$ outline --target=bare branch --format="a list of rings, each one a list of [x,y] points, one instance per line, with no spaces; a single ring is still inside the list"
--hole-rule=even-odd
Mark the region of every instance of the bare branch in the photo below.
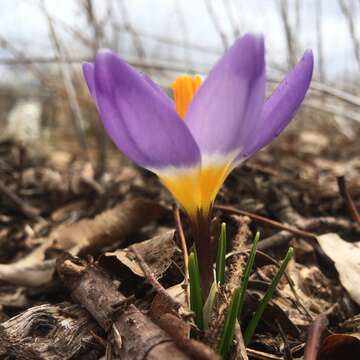
[[[6,63],[10,64],[19,65],[26,65],[27,69],[39,80],[41,84],[51,91],[51,87],[49,83],[49,79],[36,67],[34,62],[28,62],[26,56],[20,51],[16,48],[1,35],[0,36],[0,47],[9,51],[13,55],[16,60],[13,64],[12,60],[7,59],[1,63],[7,64]]]
[[[222,42],[224,50],[228,48],[228,42],[227,37],[223,30],[219,20],[215,12],[213,5],[212,0],[205,0],[205,3],[206,9],[214,26],[214,27],[220,38]]]
[[[232,1],[230,0],[224,0],[224,7],[226,11],[226,13],[232,28],[234,39],[237,39],[240,35],[240,30],[239,21],[235,16],[235,12],[232,5]]]
[[[360,41],[359,36],[357,33],[355,25],[355,14],[351,6],[349,6],[353,3],[350,3],[345,0],[338,0],[340,8],[343,14],[346,19],[348,24],[349,30],[353,44],[354,52],[359,68],[360,66]]]
[[[189,69],[189,70],[193,67],[192,64],[190,49],[189,43],[190,43],[189,37],[189,33],[185,19],[183,11],[181,7],[181,2],[175,1],[175,8],[178,21],[179,25],[180,26],[183,38],[183,42],[184,54],[185,60]]]
[[[69,104],[73,114],[73,122],[74,128],[79,140],[81,146],[85,151],[87,147],[84,131],[84,121],[79,104],[77,100],[75,88],[71,78],[71,74],[68,65],[65,61],[64,51],[61,45],[51,19],[45,5],[44,1],[41,2],[41,7],[48,24],[49,32],[50,37],[55,50],[56,50],[57,56],[61,61],[59,64],[60,70],[62,74],[64,84],[67,95],[68,96]]]
[[[316,10],[316,19],[315,17],[316,25],[316,32],[317,48],[318,70],[320,82],[325,80],[324,57],[323,45],[322,20],[322,0],[318,0],[315,2]]]
[[[280,13],[285,34],[288,53],[288,61],[289,67],[291,67],[295,65],[296,61],[296,55],[297,51],[296,40],[290,21],[289,7],[288,0],[279,0],[280,9]]]
[[[138,33],[137,32],[133,26],[130,17],[127,6],[125,0],[121,0],[116,2],[120,8],[120,12],[122,17],[122,20],[126,30],[131,34],[132,41],[136,52],[139,59],[145,59],[146,55],[143,45]]]
[[[99,24],[94,11],[93,1],[91,0],[82,0],[80,3],[85,12],[88,24],[90,25],[93,30],[93,48],[94,56],[100,46],[101,40],[103,36],[103,32]]]

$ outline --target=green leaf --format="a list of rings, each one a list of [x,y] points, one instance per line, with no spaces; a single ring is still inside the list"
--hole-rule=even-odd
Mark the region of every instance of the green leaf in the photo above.
[[[204,305],[203,310],[203,321],[204,331],[208,330],[208,326],[210,319],[212,311],[213,306],[215,301],[217,292],[218,290],[217,282],[215,280],[212,284],[208,297]]]
[[[243,307],[245,300],[245,296],[251,271],[252,271],[253,266],[256,254],[257,245],[260,237],[260,233],[258,231],[255,236],[253,244],[246,265],[241,285],[240,303],[239,306],[238,319],[240,320]]]
[[[193,252],[189,256],[188,264],[189,270],[189,276],[190,298],[190,309],[194,312],[195,316],[195,322],[199,329],[203,330],[203,307],[202,290],[200,284],[200,274],[196,254],[197,253]]]
[[[276,288],[281,278],[285,271],[287,266],[293,255],[293,248],[290,247],[275,276],[261,301],[260,302],[255,312],[255,313],[246,329],[244,336],[244,341],[245,345],[248,345],[253,335],[267,305],[271,299]]]
[[[222,285],[224,283],[225,277],[225,262],[226,250],[227,240],[226,227],[226,223],[222,223],[221,226],[220,238],[219,239],[217,252],[216,265],[216,281]]]
[[[240,301],[240,288],[236,288],[234,292],[226,315],[223,332],[220,341],[219,349],[218,353],[224,358],[226,358],[232,346],[235,328]]]

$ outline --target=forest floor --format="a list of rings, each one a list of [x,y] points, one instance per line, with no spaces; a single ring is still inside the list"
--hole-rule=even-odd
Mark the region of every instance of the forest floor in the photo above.
[[[0,146],[0,359],[169,359],[216,359],[215,351],[229,297],[218,300],[209,330],[204,334],[196,330],[186,304],[183,264],[180,237],[183,228],[188,247],[192,244],[186,215],[178,212],[171,197],[155,176],[123,160],[120,154],[112,149],[108,168],[99,176],[90,162],[77,153],[54,150],[45,154],[9,139],[2,139]],[[254,270],[251,275],[241,325],[245,325],[268,287],[281,259],[291,245],[294,249],[294,256],[246,351],[238,328],[231,357],[235,359],[312,359],[319,347],[318,359],[360,359],[360,218],[357,210],[360,206],[360,126],[343,130],[334,122],[317,119],[316,115],[304,113],[299,121],[270,145],[232,173],[218,195],[214,211],[213,234],[217,238],[220,223],[225,220],[229,230],[228,263],[230,271],[236,263],[243,264],[256,231],[261,233]],[[232,279],[226,283],[228,293],[241,284]],[[195,336],[192,341],[187,338],[190,328]]]

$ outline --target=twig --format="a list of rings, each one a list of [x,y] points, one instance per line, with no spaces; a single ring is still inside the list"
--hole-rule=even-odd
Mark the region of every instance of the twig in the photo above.
[[[232,296],[234,290],[240,286],[245,266],[245,255],[244,253],[245,245],[251,233],[249,227],[250,219],[246,217],[240,217],[236,219],[239,225],[237,233],[232,243],[232,249],[234,256],[228,259],[227,263],[228,267],[224,284],[219,289],[212,312],[212,317],[209,323],[209,329],[206,334],[206,341],[214,347],[217,346],[218,339],[224,325],[225,314],[228,309]]]
[[[64,60],[64,54],[59,40],[57,35],[51,18],[45,5],[44,0],[40,3],[43,12],[48,24],[49,32],[52,42],[57,54],[58,58],[62,60],[59,64],[62,75],[65,88],[68,98],[70,107],[74,116],[73,120],[74,128],[78,137],[82,149],[86,151],[87,147],[86,141],[84,133],[84,121],[80,107],[76,97],[76,93],[74,85],[72,81],[71,76],[69,69]]]
[[[259,163],[256,163],[248,161],[243,166],[243,168],[248,168],[248,169],[263,173],[264,174],[272,176],[282,181],[292,185],[304,191],[314,190],[315,192],[318,187],[317,184],[309,180],[308,181],[304,180],[299,181],[299,179],[292,178],[279,172],[275,170],[271,167],[263,165]]]
[[[92,0],[83,0],[80,4],[85,11],[88,23],[91,27],[93,31],[93,36],[94,40],[92,44],[93,54],[94,59],[97,52],[101,45],[104,34],[101,25],[98,20],[95,12],[94,5]],[[101,126],[101,122],[97,122],[98,141],[98,145],[99,149],[97,153],[96,170],[95,178],[100,178],[106,170],[107,166],[107,138],[106,133],[103,126]]]
[[[320,345],[321,336],[323,332],[327,326],[328,322],[327,317],[324,315],[319,315],[310,327],[308,333],[307,343],[306,344],[304,356],[304,360],[316,360],[318,352]]]
[[[136,246],[130,246],[130,250],[133,252],[137,259],[140,267],[144,273],[146,278],[154,288],[156,292],[160,294],[175,310],[178,310],[182,305],[168,294],[166,291],[156,278],[151,270],[140,253],[136,248]]]
[[[202,360],[220,360],[220,357],[213,352],[209,347],[199,342],[188,339],[185,335],[184,337],[179,329],[186,325],[181,319],[171,313],[168,312],[153,320],[173,338],[178,346],[195,359]],[[152,285],[159,295],[161,295],[172,308],[176,310],[180,308],[182,305],[171,297],[157,280],[142,256],[135,246],[131,246],[130,249],[135,255],[139,263],[139,264],[147,279]]]
[[[26,65],[28,70],[40,81],[40,83],[50,91],[53,89],[50,85],[49,80],[36,66],[35,67],[33,62],[27,62],[27,58],[21,51],[16,48],[8,41],[2,36],[0,34],[0,47],[5,49],[9,51],[17,60],[18,64],[25,65]],[[9,59],[4,60],[9,62]]]
[[[283,360],[283,357],[279,357],[275,355],[274,355],[261,351],[248,348],[247,349],[247,353],[251,356],[257,359],[268,360]]]
[[[188,360],[190,358],[180,350],[166,332],[159,327],[140,311],[132,304],[124,307],[122,312],[116,311],[116,317],[114,320],[114,306],[126,298],[118,290],[117,286],[108,276],[93,263],[89,264],[79,259],[73,257],[67,254],[64,254],[57,259],[57,269],[60,276],[71,292],[71,297],[76,301],[82,304],[91,314],[105,331],[113,330],[114,341],[116,354],[119,358],[125,358],[131,360],[151,358],[158,359],[165,358]]]
[[[180,27],[183,40],[184,60],[190,72],[193,67],[193,66],[191,58],[191,49],[189,45],[190,41],[190,38],[188,29],[185,16],[181,7],[181,2],[177,1],[176,0],[174,4],[175,8],[176,16]]]
[[[214,208],[232,214],[238,215],[247,216],[253,220],[260,223],[271,227],[276,229],[285,230],[289,232],[298,236],[312,240],[316,240],[316,235],[312,233],[298,229],[296,228],[276,221],[247,211],[240,210],[230,206],[219,205],[215,205]],[[262,243],[260,241],[259,245]]]
[[[228,47],[228,42],[227,37],[223,30],[220,22],[217,16],[213,7],[212,0],[205,0],[205,6],[208,13],[216,31],[218,34],[222,42],[223,48],[225,51]]]
[[[162,328],[173,338],[180,348],[190,355],[192,359],[203,360],[221,360],[220,356],[216,354],[207,346],[203,343],[189,338],[185,336],[183,336],[179,330],[183,325],[182,320],[171,314],[167,313],[157,320],[157,322],[161,328]]]
[[[314,99],[308,99],[304,102],[304,106],[308,108],[316,110],[322,113],[327,113],[333,116],[338,116],[338,117],[350,120],[357,122],[360,122],[360,118],[359,113],[349,108],[344,109],[342,106],[337,105],[333,103],[326,103],[326,104],[322,101],[318,101]]]
[[[323,9],[322,5],[322,0],[319,0],[315,2],[315,20],[316,34],[317,52],[318,64],[317,62],[318,67],[319,79],[323,82],[325,78],[324,63],[324,50],[323,41],[322,20],[323,20],[322,15],[322,9]]]
[[[297,43],[296,39],[294,35],[294,30],[290,23],[289,18],[290,18],[289,13],[289,7],[288,0],[280,0],[280,13],[283,25],[283,29],[286,37],[286,42],[288,50],[288,60],[289,66],[291,66],[295,65],[296,61]]]
[[[339,219],[332,217],[320,217],[318,218],[302,219],[300,223],[295,224],[303,229],[308,230],[317,229],[321,227],[326,227],[327,229],[341,231],[354,232],[360,233],[360,229],[358,225],[351,222],[345,219]],[[259,242],[258,249],[263,250],[284,245],[288,243],[294,236],[294,234],[288,231],[283,230]],[[316,237],[316,233],[312,235]]]
[[[311,83],[310,89],[319,92],[323,93],[323,94],[332,96],[336,98],[349,104],[349,105],[360,106],[360,97],[356,95],[340,89],[322,82],[314,80]],[[283,80],[283,74],[278,74],[272,73],[270,76],[269,81],[278,83]]]
[[[173,211],[176,229],[180,241],[180,245],[182,252],[183,256],[184,268],[185,277],[184,278],[184,284],[185,290],[187,293],[188,283],[188,254],[187,245],[181,221],[179,208],[177,206]]]
[[[235,350],[236,354],[234,354],[233,359],[240,360],[248,360],[248,356],[246,350],[246,346],[245,346],[243,338],[242,333],[239,322],[238,321],[236,322],[235,333],[236,346]]]
[[[277,320],[275,320],[277,326],[281,337],[283,341],[284,345],[284,360],[293,360],[293,359],[289,343],[286,335],[279,321]]]
[[[234,9],[233,9],[231,0],[225,0],[223,3],[226,13],[232,28],[234,39],[237,39],[240,35],[239,19],[236,18]]]
[[[81,9],[85,12],[88,24],[92,27],[93,31],[93,36],[94,40],[92,46],[93,46],[93,50],[94,56],[100,46],[101,40],[103,36],[103,32],[101,27],[97,19],[94,7],[93,2],[92,0],[84,0],[80,2]]]
[[[236,39],[240,36],[240,32],[239,19],[236,18],[234,9],[233,9],[231,0],[226,0],[223,2],[226,13],[227,16],[231,25],[232,30],[234,38],[235,39]]]
[[[353,200],[352,199],[346,184],[346,181],[344,176],[339,176],[338,178],[337,176],[337,181],[339,189],[339,191],[345,202],[349,212],[353,220],[360,225],[360,215]]]
[[[343,0],[338,0],[339,5],[342,12],[345,18],[347,19],[350,35],[353,43],[354,53],[356,59],[359,67],[360,67],[360,41],[358,37],[358,35],[356,31],[355,18],[354,9],[351,9],[350,5],[345,2],[347,1]]]
[[[139,36],[139,35],[133,26],[131,21],[126,2],[123,0],[121,0],[114,3],[120,7],[120,11],[122,18],[123,23],[128,32],[130,33],[134,48],[139,59],[144,60],[146,56],[145,50],[142,44],[142,42]]]
[[[0,58],[0,64],[17,66],[18,65],[30,66],[29,69],[45,84],[49,85],[45,80],[43,74],[31,65],[36,64],[75,63],[77,64],[91,60],[83,57],[66,57],[65,55],[60,59],[57,57],[27,57],[22,54],[16,49],[12,48],[11,51],[15,57],[11,59],[7,58]],[[134,59],[128,58],[127,61],[135,67],[146,69],[152,69],[160,71],[200,73],[206,73],[208,66],[203,64],[194,65],[189,72],[188,66],[184,66],[170,61],[158,61],[154,60],[150,62],[145,62],[138,59]],[[350,105],[356,106],[360,106],[360,97],[345,91],[341,90],[320,82],[312,81],[311,86],[311,90],[315,90],[327,95],[334,97]],[[308,99],[304,101],[304,106],[333,115],[338,116],[359,122],[360,118],[354,111],[345,110],[334,104],[326,104],[312,99]],[[283,79],[283,75],[270,74],[267,81],[278,83]],[[197,45],[188,45],[193,50],[197,50],[212,53],[206,49],[202,50],[201,46],[198,50]],[[6,48],[4,41],[7,41],[0,36],[0,46]],[[219,51],[214,50],[214,54],[219,54]],[[181,47],[181,43],[176,45]]]

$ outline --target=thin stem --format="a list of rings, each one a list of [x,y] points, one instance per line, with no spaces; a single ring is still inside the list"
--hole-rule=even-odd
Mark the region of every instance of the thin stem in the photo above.
[[[174,218],[179,240],[180,240],[180,245],[183,256],[184,270],[185,275],[184,278],[184,285],[185,291],[187,294],[187,300],[188,304],[190,303],[189,299],[188,282],[189,271],[188,266],[188,253],[186,240],[184,232],[181,221],[180,212],[179,208],[175,207],[173,214],[174,214]]]
[[[238,315],[238,319],[240,320],[243,307],[245,300],[245,296],[251,271],[252,270],[256,254],[257,244],[261,235],[258,231],[255,236],[255,237],[251,251],[248,259],[246,265],[241,286],[240,301]]]
[[[197,257],[199,265],[201,286],[203,291],[203,297],[206,298],[209,293],[213,280],[213,271],[214,249],[214,245],[211,239],[210,232],[210,213],[205,213],[199,210],[195,219],[191,219],[191,224],[192,232],[195,244],[196,245]]]
[[[219,354],[224,358],[226,358],[229,351],[232,345],[237,317],[240,298],[240,288],[236,288],[233,294],[226,316],[224,326],[223,333],[220,340],[219,350]]]
[[[227,242],[226,227],[226,223],[222,223],[221,225],[220,238],[219,238],[217,255],[216,264],[216,279],[217,283],[223,284],[225,279],[225,266],[226,248]]]

